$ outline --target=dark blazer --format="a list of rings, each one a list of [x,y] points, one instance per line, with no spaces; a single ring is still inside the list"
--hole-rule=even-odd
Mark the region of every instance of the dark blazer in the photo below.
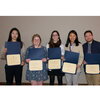
[[[91,53],[94,54],[98,54],[99,53],[100,55],[100,42],[93,40],[92,44],[91,45]],[[84,56],[87,52],[88,54],[88,43],[84,43],[83,46],[83,48]]]

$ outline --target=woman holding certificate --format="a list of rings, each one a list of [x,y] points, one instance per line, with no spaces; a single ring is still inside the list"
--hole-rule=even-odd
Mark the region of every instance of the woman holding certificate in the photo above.
[[[13,83],[13,78],[15,77],[16,86],[17,85],[21,85],[22,75],[22,70],[24,65],[24,61],[25,51],[23,41],[22,43],[21,38],[19,30],[16,28],[12,28],[10,31],[9,35],[8,40],[9,41],[5,42],[5,45],[2,50],[1,57],[2,59],[6,59],[7,64],[5,65],[6,83],[8,85],[12,85]]]
[[[55,57],[56,59],[60,59],[60,60],[64,58],[63,55],[64,57],[64,46],[61,41],[59,32],[55,30],[54,30],[51,35],[50,41],[49,42],[46,47],[47,47],[48,53],[48,67],[49,65],[50,57],[51,59],[54,58],[55,62],[54,60],[53,65],[51,65],[52,68],[51,69],[49,68],[48,74],[50,78],[50,85],[54,85],[55,77],[56,75],[58,80],[58,85],[62,85],[63,83],[63,79],[62,79],[64,75],[65,74],[61,71],[61,65],[61,64],[59,64],[58,63],[58,62],[56,63]],[[60,65],[59,68],[60,66],[60,68],[57,69],[57,67],[56,69],[57,65]],[[61,63],[61,60],[60,62]]]
[[[68,37],[65,47],[65,53],[67,50],[67,53],[70,52],[69,55],[70,53],[69,59],[68,57],[67,55],[66,58],[67,62],[70,58],[70,60],[74,60],[71,62],[75,62],[76,64],[76,73],[74,74],[67,73],[65,74],[67,82],[67,85],[78,85],[78,78],[80,74],[81,70],[81,68],[83,60],[83,51],[82,44],[79,42],[77,32],[75,30],[71,30],[68,35]],[[78,58],[76,58],[77,54],[76,56],[75,53],[80,55],[79,56]],[[70,67],[72,65],[70,64],[69,64],[69,68],[71,68],[73,67]],[[71,59],[71,57],[75,58],[76,59]],[[71,56],[71,51],[73,53]]]
[[[40,35],[36,34],[34,36],[33,34],[32,41],[32,46],[28,47],[26,53],[25,59],[26,59],[27,66],[26,77],[26,81],[27,79],[30,83],[31,81],[31,85],[43,85],[43,82],[48,79],[47,69],[46,64],[47,58],[46,60],[47,56],[47,53],[46,48],[41,45],[41,39]]]

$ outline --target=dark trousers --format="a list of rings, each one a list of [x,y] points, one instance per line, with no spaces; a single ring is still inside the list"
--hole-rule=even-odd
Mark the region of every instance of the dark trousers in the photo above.
[[[13,80],[14,76],[15,78],[16,85],[21,85],[22,76],[22,72],[23,66],[18,65],[14,66],[9,66],[5,65],[5,69],[6,83],[8,85],[12,85],[13,84]]]
[[[49,75],[50,79],[50,85],[54,85],[55,77],[57,75]],[[63,76],[58,75],[60,76],[58,76],[57,74],[58,85],[62,85],[63,83],[62,78],[63,80]]]

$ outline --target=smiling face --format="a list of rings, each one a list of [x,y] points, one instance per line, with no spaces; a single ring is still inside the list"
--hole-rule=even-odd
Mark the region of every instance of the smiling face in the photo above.
[[[92,34],[89,32],[85,34],[85,39],[88,43],[89,42],[93,41],[93,34]]]
[[[36,36],[36,38],[35,36],[32,42],[34,46],[40,46],[41,42],[40,38]]]
[[[70,33],[69,38],[71,43],[74,43],[76,39],[76,35],[74,33]]]
[[[53,42],[54,41],[58,41],[59,39],[59,37],[57,33],[58,32],[54,32],[52,35]]]
[[[13,30],[11,34],[12,40],[12,41],[16,41],[18,37],[18,32],[15,30]]]

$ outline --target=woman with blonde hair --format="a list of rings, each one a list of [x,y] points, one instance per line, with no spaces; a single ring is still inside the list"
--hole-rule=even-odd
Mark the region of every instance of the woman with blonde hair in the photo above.
[[[33,85],[43,85],[43,81],[47,80],[48,79],[47,70],[46,63],[47,59],[45,58],[47,58],[47,54],[46,49],[45,47],[41,45],[41,39],[40,35],[36,34],[34,34],[32,38],[32,45],[27,48],[25,59],[27,64],[26,79],[27,80],[32,83],[30,84]],[[34,56],[36,56],[37,53],[38,55],[38,57],[42,60],[43,64],[43,69],[42,70],[34,71],[29,70],[29,63],[31,59],[29,57],[31,49],[32,51],[34,48],[33,54],[34,52]],[[39,52],[38,49],[41,49],[42,51],[43,52]],[[35,58],[34,59],[35,61]]]

